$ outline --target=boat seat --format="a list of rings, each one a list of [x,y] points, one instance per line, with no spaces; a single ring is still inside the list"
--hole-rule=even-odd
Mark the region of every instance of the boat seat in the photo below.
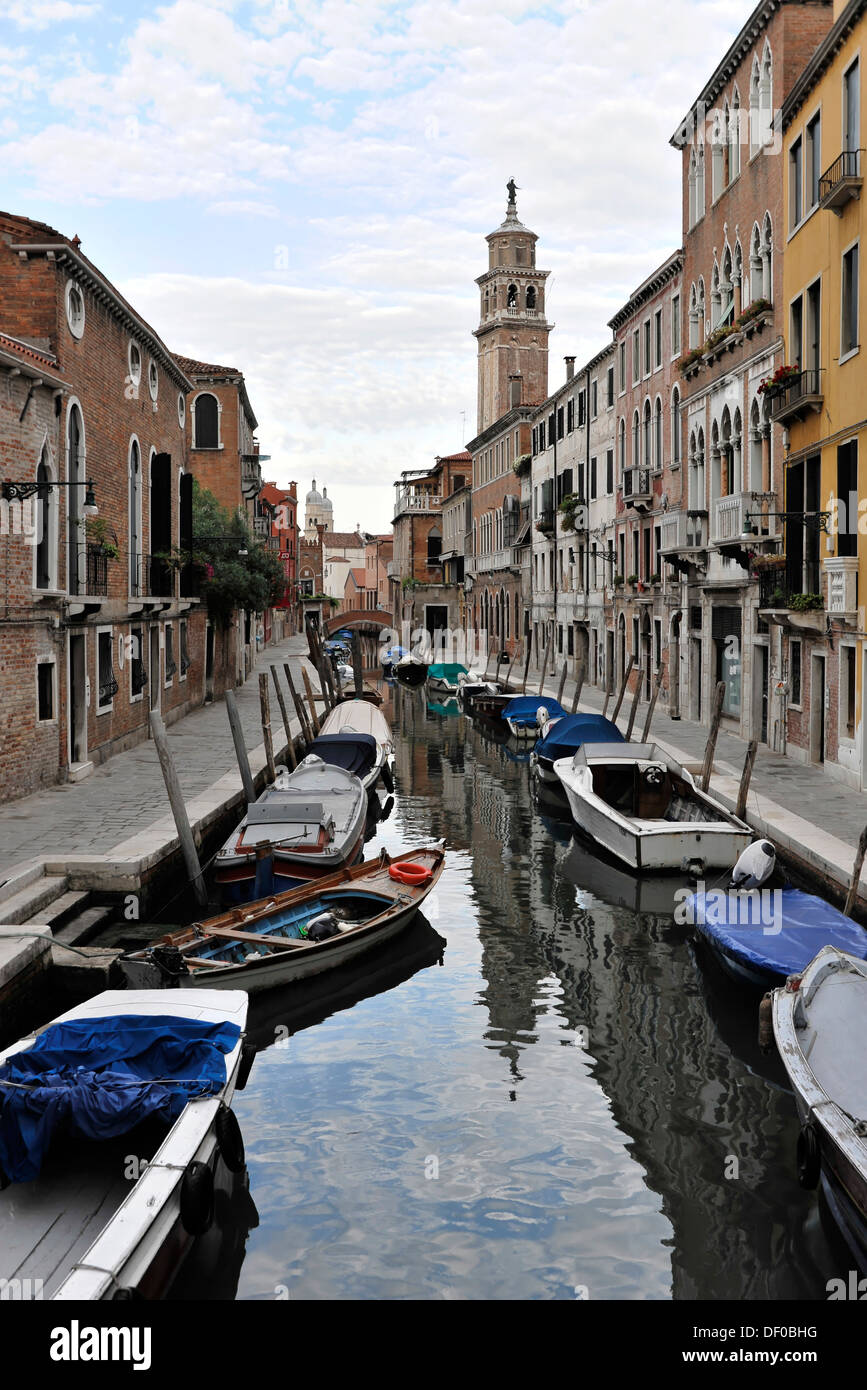
[[[658,820],[666,817],[672,798],[671,776],[665,764],[641,762],[635,765],[635,814],[639,819]]]

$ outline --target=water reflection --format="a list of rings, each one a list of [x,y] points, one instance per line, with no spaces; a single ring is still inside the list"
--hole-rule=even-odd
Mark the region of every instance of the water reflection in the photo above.
[[[749,1010],[699,967],[685,932],[672,922],[672,881],[639,883],[575,839],[562,811],[534,803],[528,771],[493,729],[430,711],[422,692],[395,689],[383,710],[397,725],[395,810],[377,827],[366,854],[444,840],[452,853],[415,945],[406,935],[407,960],[385,963],[358,994],[322,1000],[297,1014],[283,1046],[266,1046],[237,1105],[261,1217],[242,1270],[238,1296],[271,1299],[279,1287],[294,1298],[572,1298],[584,1286],[592,1298],[824,1298],[826,1278],[837,1272],[810,1196],[797,1188],[792,1161],[797,1127],[792,1100],[748,1046]],[[272,1038],[286,1004],[274,1000],[257,1036]]]

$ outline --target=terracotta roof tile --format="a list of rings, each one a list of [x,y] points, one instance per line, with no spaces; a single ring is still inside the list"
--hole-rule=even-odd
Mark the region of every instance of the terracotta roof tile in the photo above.
[[[32,361],[50,368],[56,373],[58,370],[56,358],[52,354],[34,348],[22,341],[4,333],[0,332],[0,346],[5,351],[10,352]]]

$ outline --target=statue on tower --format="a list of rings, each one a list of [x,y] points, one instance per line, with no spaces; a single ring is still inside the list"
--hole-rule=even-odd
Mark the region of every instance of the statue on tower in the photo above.
[[[507,183],[507,190],[510,204],[515,204],[516,199],[517,186],[513,178],[511,178]]]

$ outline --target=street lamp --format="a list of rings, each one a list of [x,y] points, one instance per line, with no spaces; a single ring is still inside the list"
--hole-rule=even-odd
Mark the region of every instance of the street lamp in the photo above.
[[[822,512],[808,513],[791,510],[778,512],[746,513],[741,536],[742,540],[749,541],[758,535],[758,527],[753,524],[754,518],[764,519],[773,518],[786,520],[795,519],[801,523],[813,527],[819,531],[828,532],[828,523],[831,516],[831,512]]]
[[[3,481],[0,490],[5,501],[25,500],[43,490],[58,487],[77,487],[83,484],[76,482],[46,479],[37,481],[25,480],[11,480]],[[92,480],[88,479],[85,484],[84,504],[82,510],[84,517],[94,517],[99,514]]]

